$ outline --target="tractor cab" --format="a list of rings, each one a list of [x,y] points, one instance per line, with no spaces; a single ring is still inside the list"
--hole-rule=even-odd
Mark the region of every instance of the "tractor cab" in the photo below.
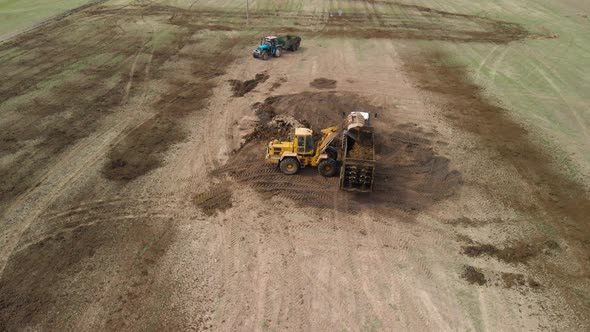
[[[261,46],[264,45],[272,47],[278,45],[278,38],[275,36],[268,36],[261,39]]]

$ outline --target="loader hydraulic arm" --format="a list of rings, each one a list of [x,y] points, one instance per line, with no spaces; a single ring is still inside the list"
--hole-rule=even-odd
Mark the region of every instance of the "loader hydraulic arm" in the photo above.
[[[318,157],[324,152],[327,147],[338,135],[339,126],[335,126],[320,130],[323,134],[322,140],[318,144],[315,157],[317,158]]]

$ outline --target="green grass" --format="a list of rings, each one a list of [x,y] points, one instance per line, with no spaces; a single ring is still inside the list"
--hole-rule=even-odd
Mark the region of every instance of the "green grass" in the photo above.
[[[590,24],[579,9],[570,8],[565,5],[559,6],[549,1],[526,1],[520,1],[519,10],[511,11],[507,7],[507,2],[493,1],[500,5],[494,10],[489,9],[484,12],[489,17],[519,23],[532,33],[542,34],[555,33],[560,37],[553,39],[530,39],[505,45],[469,44],[439,45],[450,52],[455,60],[467,66],[477,84],[484,86],[491,97],[502,101],[502,105],[517,119],[531,129],[539,139],[539,144],[552,154],[569,176],[578,180],[590,173],[590,125],[588,94],[590,90],[590,37]],[[586,5],[589,13],[590,5]]]
[[[52,0],[48,1],[30,0],[0,0],[0,36],[24,29],[37,23],[41,22],[46,19],[89,2],[91,0]]]
[[[37,88],[27,93],[22,94],[5,101],[0,108],[1,112],[10,111],[17,111],[20,109],[26,108],[30,101],[36,98],[44,98],[51,99],[54,89],[58,88],[64,84],[70,82],[78,82],[85,78],[83,71],[88,68],[106,65],[110,66],[114,66],[125,59],[120,55],[114,54],[98,54],[73,63],[64,68],[61,72],[45,80],[38,83]],[[100,82],[102,89],[109,89],[115,86],[120,79],[120,75],[114,73],[113,76]]]

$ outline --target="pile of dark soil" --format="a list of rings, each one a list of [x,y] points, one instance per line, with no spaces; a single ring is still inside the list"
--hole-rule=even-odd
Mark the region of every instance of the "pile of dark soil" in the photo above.
[[[359,144],[354,144],[352,148],[348,151],[348,157],[354,159],[373,160],[374,156],[373,155],[373,151],[372,147]]]
[[[337,81],[335,80],[324,78],[318,78],[310,82],[310,86],[315,88],[318,89],[333,89],[337,87]]]
[[[274,96],[252,106],[259,120],[257,128],[248,138],[249,144],[244,144],[234,157],[234,163],[218,170],[218,174],[226,173],[235,178],[239,183],[252,185],[260,194],[288,197],[303,205],[324,208],[335,208],[334,197],[338,192],[338,177],[330,178],[321,178],[315,169],[304,169],[297,177],[286,177],[277,172],[268,171],[272,166],[264,163],[262,155],[269,138],[287,138],[290,131],[286,127],[266,126],[282,116],[297,120],[317,133],[324,128],[340,124],[343,118],[342,112],[361,110],[373,113],[386,112],[355,94],[343,92],[305,92],[296,94]],[[336,204],[341,208],[354,214],[357,209],[356,203],[363,204],[369,201],[377,209],[387,209],[388,214],[403,210],[404,218],[408,217],[408,212],[421,210],[454,194],[462,182],[460,173],[450,168],[450,160],[437,154],[432,147],[435,133],[427,132],[415,124],[394,124],[394,133],[376,133],[374,143],[377,162],[375,178],[375,191],[369,196],[354,196],[354,203],[347,199],[346,204]],[[241,165],[254,165],[246,173]]]
[[[254,79],[244,81],[236,80],[230,80],[228,81],[232,87],[233,95],[235,97],[241,97],[253,90],[260,83],[264,83],[270,76],[265,73],[256,74]]]
[[[377,134],[374,141],[377,166],[375,177],[375,191],[371,194],[370,201],[377,207],[390,207],[403,211],[405,216],[407,212],[418,211],[436,202],[451,196],[462,182],[461,173],[450,168],[450,160],[438,155],[432,148],[434,133],[425,132],[416,124],[395,124],[396,131],[391,135]],[[384,110],[369,103],[355,94],[340,92],[305,92],[297,94],[274,96],[252,106],[259,119],[259,124],[254,132],[248,137],[248,141],[268,142],[270,138],[287,139],[291,127],[266,126],[269,122],[282,116],[288,116],[311,128],[317,133],[322,129],[342,123],[342,113],[354,110],[361,110],[373,113],[379,113]],[[319,207],[334,207],[334,198],[310,199],[312,195],[294,195],[288,190],[289,186],[299,188],[299,192],[314,192],[323,197],[327,187],[338,191],[338,183],[316,187],[319,182],[305,182],[303,177],[281,177],[281,188],[277,189],[275,185],[274,173],[264,173],[253,178],[240,168],[234,172],[230,167],[224,170],[230,172],[240,182],[250,183],[263,193],[281,194],[293,198],[303,204]],[[256,154],[244,146],[235,158],[243,158],[243,163],[252,163],[260,161],[260,151],[265,148],[260,145]],[[359,203],[364,203],[364,197],[355,197]],[[354,210],[353,204],[348,204],[347,208]],[[318,172],[310,170],[310,177]],[[261,170],[270,167],[261,165]],[[306,123],[302,119],[310,120]]]
[[[283,123],[275,127],[264,125],[256,126],[253,131],[245,136],[245,140],[244,145],[254,140],[263,141],[270,141],[271,139],[286,140],[288,139],[289,135],[292,131],[292,127],[285,123]]]
[[[257,124],[253,131],[245,137],[245,144],[253,140],[266,141],[272,139],[287,140],[295,124],[301,123],[292,117],[288,118],[282,115],[278,115],[275,111],[275,104],[279,99],[276,97],[269,97],[263,102],[258,102],[252,105],[252,107],[258,119]]]
[[[332,91],[327,92],[306,92],[294,94],[279,95],[266,98],[263,102],[254,104],[253,107],[259,117],[265,113],[276,115],[287,115],[292,117],[300,122],[311,124],[310,128],[319,133],[321,129],[340,124],[343,120],[343,112],[346,113],[357,110],[361,110],[372,113],[379,113],[382,109],[368,103],[357,95],[349,93],[343,93]]]
[[[466,265],[465,264],[463,271],[461,275],[461,277],[467,281],[471,284],[485,285],[486,283],[485,275],[478,269],[472,266]]]

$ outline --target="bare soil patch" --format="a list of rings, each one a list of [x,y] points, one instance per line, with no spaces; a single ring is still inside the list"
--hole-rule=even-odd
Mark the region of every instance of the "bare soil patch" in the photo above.
[[[538,146],[523,127],[508,116],[509,112],[501,107],[494,101],[485,96],[481,88],[470,81],[464,68],[459,66],[451,67],[445,64],[446,56],[439,52],[425,54],[423,59],[408,59],[406,70],[416,81],[420,88],[440,94],[442,98],[440,106],[449,122],[459,128],[477,135],[483,145],[498,152],[504,160],[519,170],[519,174],[534,188],[538,188],[535,194],[536,201],[542,205],[544,211],[550,213],[552,224],[577,242],[588,248],[588,244],[584,239],[590,237],[590,231],[586,226],[586,216],[590,215],[590,201],[583,186],[562,175],[554,164],[552,158]],[[506,203],[523,212],[534,214],[538,207],[530,201],[518,196],[506,197]]]
[[[15,70],[5,94],[0,94],[0,100],[35,90],[44,77],[57,77],[62,69],[90,56],[119,49],[115,56],[124,60],[111,68],[92,67],[88,82],[73,82],[74,90],[64,86],[51,92],[64,95],[52,103],[42,100],[28,108],[40,111],[44,119],[58,114],[63,103],[72,102],[63,119],[73,111],[73,122],[48,123],[50,128],[67,124],[74,128],[63,128],[53,134],[66,142],[55,146],[72,144],[95,129],[104,116],[85,114],[87,106],[110,114],[124,100],[123,93],[135,55],[153,56],[150,71],[140,63],[133,76],[132,97],[143,87],[144,81],[156,78],[163,92],[159,100],[149,106],[153,116],[133,130],[107,153],[102,174],[115,183],[97,179],[104,187],[87,189],[85,201],[64,210],[60,207],[49,216],[41,215],[39,223],[62,221],[67,224],[41,236],[35,233],[23,240],[8,263],[0,280],[0,330],[38,329],[69,330],[73,324],[80,324],[80,311],[91,315],[98,311],[95,324],[106,330],[149,329],[235,329],[237,324],[262,315],[263,328],[270,327],[285,316],[294,317],[282,325],[303,330],[312,325],[306,308],[319,280],[314,277],[288,278],[292,273],[317,267],[301,259],[299,247],[309,248],[315,258],[328,257],[327,266],[337,274],[345,273],[344,288],[321,288],[328,295],[338,289],[352,288],[363,282],[353,274],[365,267],[354,257],[336,257],[328,246],[309,246],[319,238],[299,239],[302,224],[282,223],[247,216],[237,224],[230,220],[221,228],[207,229],[202,224],[194,234],[205,238],[193,240],[184,253],[201,253],[203,260],[195,259],[201,255],[177,256],[182,245],[174,231],[195,227],[193,221],[179,226],[173,223],[185,207],[193,216],[194,204],[210,217],[232,207],[232,189],[226,181],[194,197],[184,207],[151,195],[163,184],[144,184],[140,180],[127,187],[118,184],[135,179],[160,166],[171,146],[187,138],[182,125],[191,116],[204,111],[213,87],[213,79],[222,74],[231,60],[233,41],[219,50],[209,50],[205,45],[194,52],[185,52],[201,29],[212,31],[242,30],[243,12],[230,12],[186,10],[147,4],[141,6],[105,7],[82,12],[76,17],[107,21],[110,32],[99,31],[87,41],[66,43],[54,35],[68,32],[50,26],[31,39],[21,38],[24,44],[46,39],[45,47]],[[433,148],[437,135],[414,125],[395,123],[377,135],[378,185],[375,192],[367,196],[339,192],[337,178],[324,179],[313,169],[305,169],[297,176],[287,177],[263,162],[264,147],[270,138],[286,135],[296,120],[317,130],[340,123],[343,113],[353,110],[382,111],[352,93],[323,92],[276,96],[253,108],[260,120],[260,125],[244,147],[217,173],[231,174],[240,184],[250,186],[266,197],[290,198],[301,208],[313,207],[353,213],[373,209],[396,220],[409,220],[407,212],[421,211],[453,195],[462,182],[461,174],[450,167],[451,161]],[[339,38],[344,35],[384,38],[451,39],[473,41],[489,39],[503,42],[510,39],[493,29],[485,30],[488,35],[477,35],[479,28],[468,25],[448,25],[448,20],[469,24],[470,18],[435,12],[421,8],[407,8],[398,15],[358,15],[360,26],[355,22],[330,25],[316,35]],[[143,21],[142,26],[148,29],[152,20],[173,25],[174,41],[149,53],[143,48],[148,35],[126,39],[130,34],[117,25],[122,21]],[[337,236],[338,245],[348,249],[363,245],[369,254],[381,255],[380,246],[392,240],[386,236],[374,238],[376,229],[368,222],[365,229],[355,233],[325,231],[322,236]],[[231,306],[250,308],[253,303],[242,299],[255,292],[262,300],[281,301],[287,315],[245,309],[232,312],[220,323],[215,312]],[[18,176],[24,181],[47,169],[38,166],[60,156],[48,147]],[[8,136],[3,140],[11,151],[18,151],[30,141],[54,144],[39,131],[30,140],[20,139],[18,135]],[[277,29],[265,22],[284,13],[259,11],[252,16],[253,24],[269,31]],[[181,80],[175,67],[165,65],[180,59],[195,62],[189,71],[194,77]],[[485,275],[476,268],[466,267],[465,279],[480,286],[486,283]],[[137,208],[132,197],[113,197],[117,188],[123,188],[119,195],[145,190],[151,198],[137,197]],[[301,11],[302,21],[324,22],[327,18]],[[120,80],[114,90],[97,84],[120,74]],[[297,207],[275,205],[282,215],[297,215]],[[191,292],[191,304],[179,310],[161,309],[183,307],[181,291]],[[266,283],[264,289],[233,287],[250,281]],[[346,221],[336,218],[317,227],[336,227]],[[30,116],[16,128],[26,128],[41,118]],[[279,272],[263,267],[256,274],[247,273],[267,264],[280,267]],[[387,273],[374,273],[369,278],[388,280]],[[158,274],[174,273],[174,277],[162,282]],[[262,230],[252,241],[266,244],[253,245],[249,235],[258,230]],[[64,197],[80,188],[68,185]],[[29,66],[40,70],[38,82],[35,72],[26,71]],[[399,286],[414,286],[413,282],[399,280]],[[175,262],[189,262],[190,267],[179,267]],[[366,302],[362,293],[356,301],[357,305]],[[83,26],[83,22],[67,28],[74,30]],[[302,290],[299,286],[307,283],[313,286]],[[299,31],[307,33],[312,30],[303,26]],[[246,84],[244,95],[253,90]],[[409,314],[409,322],[420,319]],[[32,187],[28,184],[16,192]],[[88,91],[97,92],[91,98]]]
[[[204,110],[207,100],[211,95],[214,85],[211,80],[223,73],[223,68],[235,59],[225,49],[206,55],[199,56],[192,66],[192,80],[180,80],[172,73],[158,73],[160,66],[187,43],[192,34],[189,30],[188,33],[177,38],[175,43],[166,49],[161,49],[156,58],[155,74],[168,81],[169,91],[160,98],[156,105],[156,116],[135,129],[109,152],[109,160],[104,166],[102,171],[105,178],[112,180],[129,181],[146,174],[150,171],[161,166],[164,155],[171,146],[182,141],[186,136],[185,130],[182,126],[183,120],[190,114]],[[229,41],[226,46],[236,45]]]
[[[272,92],[280,87],[283,83],[287,82],[287,79],[283,77],[282,77],[273,83],[269,90],[269,92]]]
[[[503,284],[505,288],[519,288],[527,286],[532,289],[539,289],[542,285],[537,281],[531,277],[526,278],[526,276],[520,273],[516,273],[502,272],[501,277]]]
[[[473,219],[465,217],[461,217],[459,218],[445,221],[448,225],[467,227],[471,227],[475,228],[493,224],[501,224],[506,222],[506,220],[500,218],[488,219]]]
[[[0,126],[0,150],[8,154],[29,150],[34,153],[18,154],[13,163],[0,166],[0,205],[11,200],[35,185],[44,168],[38,166],[50,163],[65,150],[80,140],[94,132],[104,118],[122,101],[125,82],[122,73],[128,69],[129,63],[108,61],[101,65],[92,65],[80,71],[83,78],[72,78],[65,80],[60,77],[64,69],[74,65],[78,62],[103,52],[111,60],[117,56],[130,57],[141,44],[140,40],[131,37],[114,34],[110,40],[112,44],[126,44],[118,53],[106,52],[103,34],[93,34],[78,42],[77,46],[72,48],[61,40],[61,36],[67,33],[67,28],[62,24],[51,24],[44,27],[43,33],[36,31],[19,37],[11,42],[1,45],[0,51],[18,46],[28,60],[24,63],[15,58],[0,60],[0,70],[3,74],[3,81],[0,87],[0,104],[7,105],[18,96],[22,98],[19,104],[19,118],[10,122],[3,122]],[[44,82],[51,82],[61,80],[61,84],[50,87],[48,96],[42,95],[27,99],[26,94],[33,92]],[[108,35],[114,27],[112,21],[105,21],[104,28]],[[113,86],[104,83],[109,80],[116,81]]]
[[[97,15],[85,20],[92,12],[82,12],[60,22],[26,34],[0,46],[0,51],[15,47],[23,52],[19,56],[0,59],[0,71],[5,75],[0,86],[0,103],[5,105],[20,97],[18,120],[0,124],[0,150],[11,153],[26,152],[0,168],[0,215],[10,201],[36,185],[40,179],[70,147],[102,127],[104,119],[122,109],[125,100],[140,98],[150,80],[157,77],[161,94],[154,104],[146,105],[143,111],[154,115],[142,123],[130,123],[129,134],[109,150],[101,172],[104,177],[124,183],[161,166],[164,155],[172,145],[185,139],[183,124],[189,114],[203,110],[213,87],[212,79],[222,74],[233,58],[231,50],[240,41],[230,41],[216,50],[206,45],[187,55],[194,58],[189,78],[165,65],[183,58],[185,46],[199,42],[194,40],[197,30],[188,29],[168,30],[173,37],[155,46],[150,43],[150,34],[123,30],[122,26],[141,20],[141,9],[129,16]],[[114,188],[79,188],[69,183],[65,190],[51,198],[62,202],[68,199],[64,193],[85,195],[85,202],[73,202],[74,206],[46,224],[64,220],[66,224],[43,236],[33,235],[22,242],[10,257],[0,279],[0,330],[12,331],[33,328],[52,330],[71,330],[72,317],[79,317],[81,308],[87,308],[100,300],[107,304],[99,320],[105,330],[122,330],[139,321],[156,329],[161,324],[170,324],[170,312],[163,319],[157,316],[172,291],[157,283],[160,260],[175,239],[174,214],[153,212],[157,207],[147,205],[143,199],[139,204],[130,198],[112,199]],[[26,94],[42,90],[48,81],[50,86],[48,97],[27,98]],[[76,38],[78,32],[95,23],[100,29]],[[73,161],[88,161],[85,151],[78,151]],[[32,222],[46,223],[42,216]],[[64,80],[64,72],[75,72]],[[125,96],[130,78],[134,81]],[[126,113],[118,119],[127,121]]]
[[[209,216],[215,215],[218,211],[224,211],[232,207],[232,193],[231,188],[232,184],[230,182],[226,182],[221,184],[217,184],[210,190],[206,192],[196,195],[194,199],[196,205],[201,208],[203,212]]]
[[[500,275],[504,283],[504,287],[507,288],[511,288],[515,287],[524,286],[526,285],[526,280],[524,275],[517,273],[510,273],[504,272]]]
[[[528,285],[533,289],[537,289],[542,287],[542,284],[541,284],[533,278],[529,277],[527,281],[528,281]]]
[[[344,36],[354,38],[410,39],[415,40],[440,40],[458,42],[474,42],[505,43],[525,39],[529,33],[519,24],[476,15],[469,15],[438,10],[423,6],[403,4],[396,2],[377,1],[368,3],[368,5],[390,6],[388,15],[375,9],[373,13],[348,13],[342,16],[330,16],[326,22],[324,17],[319,16],[312,12],[298,11],[297,24],[285,31],[294,34],[313,33],[325,38],[340,38]],[[183,10],[181,14],[176,6],[150,5],[142,9],[140,14],[136,7],[132,7],[112,9],[107,7],[91,9],[85,12],[91,15],[112,15],[137,17],[141,15],[150,16],[168,16],[172,24],[195,29],[243,30],[241,23],[228,23],[226,18],[243,18],[243,11],[227,11],[223,13],[224,23],[219,22],[219,12],[193,9]],[[289,11],[259,10],[251,14],[250,18],[253,24],[263,31],[270,31],[276,28],[268,24],[269,18],[291,18]],[[322,26],[321,31],[317,32],[317,26]]]
[[[256,74],[254,79],[244,81],[236,80],[230,80],[228,81],[232,87],[233,95],[235,97],[241,97],[254,89],[258,84],[263,83],[270,77],[267,73],[260,73]]]
[[[500,249],[493,245],[489,244],[476,244],[464,246],[462,248],[464,254],[471,257],[492,256],[507,263],[521,263],[526,264],[531,259],[543,253],[548,255],[553,250],[559,249],[559,245],[554,241],[548,240],[546,241],[539,241],[530,243],[518,242]]]
[[[393,14],[381,14],[376,8],[374,13],[369,14],[361,13],[349,13],[342,16],[330,16],[326,27],[321,33],[329,36],[344,35],[359,38],[415,39],[426,40],[443,40],[457,42],[482,42],[505,43],[525,38],[528,34],[526,30],[518,24],[476,15],[470,15],[439,10],[423,6],[384,1],[368,1],[358,0],[373,5],[389,6],[392,12],[400,12],[400,16]]]
[[[111,180],[126,181],[132,180],[156,168],[162,166],[161,158],[171,145],[182,141],[186,137],[184,131],[180,129],[176,123],[165,116],[159,115],[154,118],[150,119],[134,130],[120,143],[110,150],[108,157],[110,161],[104,165],[103,170],[104,177]]]
[[[462,271],[461,277],[471,284],[476,284],[481,286],[486,284],[486,280],[485,276],[481,271],[481,270],[469,265],[465,265],[463,268],[463,273]]]
[[[324,78],[317,78],[310,82],[310,86],[315,88],[318,89],[333,89],[337,87],[337,81],[335,80]]]
[[[508,263],[527,263],[531,259],[540,254],[542,250],[538,245],[527,243],[522,243],[522,242],[502,249],[498,251],[495,255],[497,258]]]
[[[463,249],[463,254],[464,254],[471,257],[478,257],[484,255],[493,255],[497,253],[498,249],[494,246],[490,244],[479,244],[477,245],[473,245],[465,246],[461,249]]]
[[[486,190],[492,193],[505,204],[519,212],[535,218],[540,218],[557,232],[559,237],[578,249],[577,254],[580,262],[587,262],[590,258],[590,228],[586,227],[590,211],[590,200],[584,186],[565,176],[554,163],[553,159],[524,128],[509,116],[510,112],[485,95],[480,87],[471,82],[464,67],[446,65],[447,56],[440,52],[430,52],[418,57],[414,54],[406,59],[406,71],[415,81],[417,86],[432,93],[434,102],[438,104],[449,123],[459,129],[473,134],[479,138],[479,144],[500,157],[502,161],[513,167],[533,191],[532,195],[522,195],[518,192],[508,191],[491,183],[486,184]],[[588,275],[590,266],[581,264],[582,270],[574,273],[554,266],[543,259],[536,259],[535,264],[530,266],[549,277],[562,293],[564,299],[574,307],[580,316],[588,320],[589,304],[577,289],[584,287],[579,278],[580,273]],[[491,255],[509,263],[527,263],[534,257],[538,257],[539,251],[544,249],[542,245],[522,243],[501,249]]]
[[[148,310],[144,301],[157,294],[151,289],[153,280],[150,274],[158,260],[167,250],[174,239],[174,229],[170,227],[158,227],[148,218],[128,218],[114,222],[108,218],[115,215],[113,211],[94,216],[93,222],[88,222],[75,215],[69,221],[69,225],[31,243],[25,243],[10,259],[0,279],[0,331],[16,331],[28,326],[43,326],[47,329],[59,330],[68,325],[68,317],[78,315],[80,306],[99,300],[105,295],[114,299],[107,324],[107,328],[116,330],[123,327],[123,321],[142,316],[136,309]],[[106,273],[109,277],[95,271],[99,263],[108,260]],[[109,281],[110,293],[104,294],[105,279]],[[126,213],[132,212],[126,206]]]
[[[436,139],[436,134],[425,131],[415,124],[404,123],[394,126],[394,133],[387,135],[375,134],[378,164],[375,180],[379,185],[375,190],[384,196],[388,195],[387,201],[408,212],[421,210],[432,204],[453,196],[457,189],[463,184],[462,174],[450,167],[450,159],[440,155],[433,149],[433,143]]]

